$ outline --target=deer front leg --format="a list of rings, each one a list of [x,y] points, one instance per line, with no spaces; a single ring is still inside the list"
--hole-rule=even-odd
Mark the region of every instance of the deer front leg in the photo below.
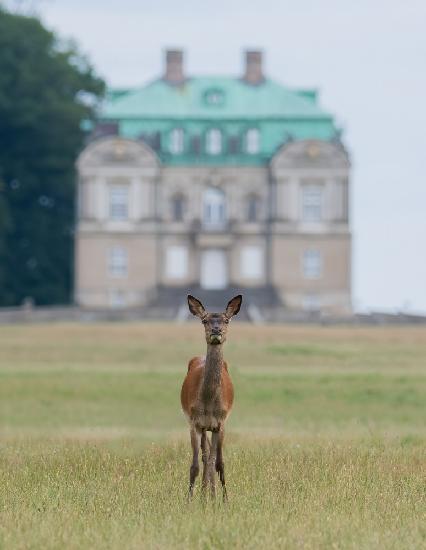
[[[215,499],[215,490],[216,486],[215,479],[215,467],[219,437],[219,432],[214,431],[216,432],[212,432],[212,438],[210,452],[207,466],[208,480],[210,483],[211,496]]]
[[[193,494],[193,490],[196,478],[199,472],[199,460],[200,438],[200,434],[193,425],[191,426],[190,431],[192,451],[193,451],[193,458],[192,463],[190,469],[190,476],[189,493],[188,498],[192,498]]]
[[[222,427],[219,433],[217,449],[217,453],[215,466],[219,476],[220,481],[222,485],[223,497],[223,501],[225,502],[228,500],[226,487],[225,482],[225,477],[223,455],[223,448],[224,432],[224,428]]]
[[[203,491],[205,490],[208,482],[208,471],[207,473],[208,465],[208,461],[210,449],[210,442],[207,436],[206,430],[202,430],[201,441],[201,448],[203,467],[203,478],[202,487]]]

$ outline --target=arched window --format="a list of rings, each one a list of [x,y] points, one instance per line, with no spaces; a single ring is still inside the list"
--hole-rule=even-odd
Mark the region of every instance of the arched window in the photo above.
[[[219,155],[222,151],[222,131],[217,128],[213,128],[207,131],[206,138],[206,150],[208,154],[213,155]]]
[[[260,149],[260,131],[256,128],[251,128],[247,130],[246,135],[245,144],[246,152],[251,155],[258,154]]]
[[[205,226],[216,227],[223,227],[226,221],[226,200],[225,193],[220,189],[212,187],[204,191],[203,202],[203,223]]]
[[[183,153],[184,147],[184,130],[181,128],[173,128],[170,134],[170,143],[169,141],[170,152],[175,155]]]
[[[247,212],[246,210],[247,217],[247,221],[250,222],[254,222],[258,221],[260,212],[260,198],[255,195],[250,195],[247,200]]]
[[[172,213],[171,211],[173,221],[183,221],[184,217],[185,207],[185,199],[182,195],[178,194],[180,195],[175,195],[172,199],[171,203],[171,207]]]

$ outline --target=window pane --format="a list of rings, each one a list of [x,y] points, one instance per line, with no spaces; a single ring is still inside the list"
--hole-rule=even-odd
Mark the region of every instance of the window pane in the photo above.
[[[246,137],[246,152],[249,154],[256,154],[259,152],[260,138],[260,134],[258,129],[254,128],[247,130]]]
[[[304,221],[314,222],[321,221],[322,217],[322,204],[323,190],[322,186],[318,185],[303,186],[303,210],[302,215]]]
[[[223,226],[226,220],[226,198],[224,192],[220,189],[214,188],[210,188],[205,191],[203,199],[204,207],[204,217],[203,221],[205,225],[212,226]]]
[[[109,206],[110,218],[113,220],[124,220],[128,219],[128,186],[110,186],[109,201]]]
[[[126,249],[119,247],[114,247],[109,250],[109,274],[113,277],[126,277],[128,270],[128,258]]]
[[[184,146],[184,133],[182,128],[176,128],[171,131],[170,136],[170,152],[173,154],[180,154],[183,152]]]
[[[322,260],[320,252],[317,250],[308,250],[304,252],[303,259],[303,273],[305,278],[311,279],[315,279],[321,277],[322,265]]]
[[[264,274],[264,260],[263,249],[259,246],[253,246],[245,246],[241,251],[241,265],[240,263],[241,276],[248,279],[253,279],[258,280],[262,278]]]
[[[222,135],[220,129],[211,129],[207,132],[206,141],[206,147],[207,153],[213,155],[217,155],[221,153],[222,149]]]
[[[167,278],[178,279],[183,279],[187,276],[188,270],[188,251],[186,247],[177,245],[168,247],[166,251],[166,263],[165,270]]]

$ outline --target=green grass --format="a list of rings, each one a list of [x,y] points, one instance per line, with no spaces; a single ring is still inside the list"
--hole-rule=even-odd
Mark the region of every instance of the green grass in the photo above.
[[[190,450],[186,425],[180,409],[179,394],[188,359],[205,351],[200,325],[158,324],[8,326],[0,328],[0,548],[166,548],[378,548],[424,548],[426,544],[426,336],[425,328],[261,327],[233,324],[225,351],[236,390],[235,406],[227,427],[225,458],[230,503],[203,501],[198,490],[192,503],[186,503]]]

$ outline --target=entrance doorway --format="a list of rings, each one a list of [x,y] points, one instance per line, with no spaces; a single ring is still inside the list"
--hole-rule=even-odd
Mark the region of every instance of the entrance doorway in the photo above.
[[[202,252],[201,255],[200,278],[200,284],[202,288],[212,290],[225,289],[228,285],[228,278],[227,259],[225,250],[217,249],[210,249]]]

